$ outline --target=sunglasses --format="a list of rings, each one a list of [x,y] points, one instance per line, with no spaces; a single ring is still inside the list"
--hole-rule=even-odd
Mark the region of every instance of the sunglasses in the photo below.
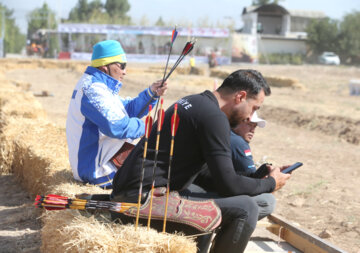
[[[120,67],[119,68],[122,70],[125,70],[126,66],[126,63],[115,62],[116,65]]]

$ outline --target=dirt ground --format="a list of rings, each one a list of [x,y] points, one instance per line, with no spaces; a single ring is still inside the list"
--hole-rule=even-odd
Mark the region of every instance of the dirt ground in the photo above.
[[[360,176],[360,97],[350,96],[347,84],[350,79],[360,79],[360,68],[339,66],[340,67],[311,65],[300,66],[266,65],[231,65],[219,69],[229,71],[241,68],[254,68],[269,76],[279,76],[297,79],[304,88],[300,89],[273,87],[271,96],[267,98],[259,114],[268,121],[266,128],[258,129],[255,137],[251,144],[253,156],[259,164],[265,161],[271,162],[276,165],[290,164],[299,161],[303,162],[304,166],[295,171],[286,185],[276,193],[277,205],[275,213],[318,235],[323,234],[326,240],[349,252],[358,253],[360,248],[360,190],[358,183]],[[7,78],[16,82],[29,83],[31,92],[37,96],[47,112],[50,120],[60,126],[65,128],[67,110],[72,91],[82,73],[66,69],[15,69],[5,73]],[[221,84],[222,79],[209,76],[206,68],[204,76],[174,74],[169,81],[169,89],[164,102],[166,107],[185,95],[201,92],[205,89],[213,89],[215,83]],[[129,64],[126,80],[119,95],[133,97],[141,90],[149,85],[152,80],[160,79],[162,74],[158,66],[139,64]],[[10,215],[9,208],[6,212],[0,206],[0,230],[5,230],[3,217]],[[38,245],[34,245],[22,252],[36,252]],[[29,232],[27,236],[33,236],[35,241],[39,238],[38,234]],[[11,176],[1,176],[1,181],[6,182]],[[28,219],[34,219],[33,214],[24,218],[24,222]],[[20,226],[19,233],[15,238],[22,238]],[[49,96],[40,96],[44,90]],[[0,243],[7,239],[1,236]],[[26,201],[26,193],[18,193],[23,195]],[[11,215],[15,215],[19,205]],[[2,206],[11,206],[11,204],[2,204]]]
[[[1,175],[0,180],[0,252],[13,253],[23,252],[30,253],[35,253],[40,252],[41,240],[40,230],[41,228],[41,223],[39,219],[37,219],[38,214],[36,209],[32,207],[33,200],[29,198],[28,193],[21,189],[13,175]]]

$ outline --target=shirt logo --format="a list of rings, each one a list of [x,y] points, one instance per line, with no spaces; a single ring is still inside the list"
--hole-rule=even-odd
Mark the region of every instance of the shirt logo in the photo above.
[[[251,156],[252,154],[251,155],[251,150],[249,149],[245,150],[244,149],[245,156]]]
[[[179,98],[178,103],[183,106],[185,110],[187,110],[192,107],[192,104],[189,103],[188,100],[184,99],[180,99]]]

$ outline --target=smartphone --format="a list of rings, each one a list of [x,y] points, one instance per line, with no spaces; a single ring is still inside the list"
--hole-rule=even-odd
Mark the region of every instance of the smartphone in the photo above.
[[[299,167],[300,167],[304,164],[300,162],[296,162],[296,163],[287,168],[282,171],[282,173],[289,173],[298,168]]]

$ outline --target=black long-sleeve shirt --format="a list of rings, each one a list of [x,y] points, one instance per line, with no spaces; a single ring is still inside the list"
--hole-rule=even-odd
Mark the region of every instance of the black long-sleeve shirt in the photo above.
[[[224,196],[230,196],[246,194],[251,196],[266,192],[272,192],[275,187],[275,180],[271,177],[264,179],[257,179],[235,174],[232,161],[230,146],[230,126],[226,115],[220,110],[218,102],[213,93],[208,90],[200,94],[188,96],[177,101],[178,105],[178,115],[180,120],[175,139],[173,158],[171,169],[171,179],[170,186],[171,190],[182,190],[187,186],[206,163],[214,180],[215,188],[217,192]],[[114,177],[113,186],[113,194],[116,195],[123,191],[136,190],[139,186],[144,144],[144,137],[136,146]],[[174,109],[174,104],[166,111],[163,128],[160,136],[159,151],[157,159],[155,182],[155,187],[165,186],[167,182],[167,176],[169,165],[169,159],[171,135],[171,119]],[[154,150],[156,142],[156,121],[149,136],[148,152],[147,159],[145,163],[145,173],[143,185],[145,190],[151,189],[153,164],[154,166]]]

